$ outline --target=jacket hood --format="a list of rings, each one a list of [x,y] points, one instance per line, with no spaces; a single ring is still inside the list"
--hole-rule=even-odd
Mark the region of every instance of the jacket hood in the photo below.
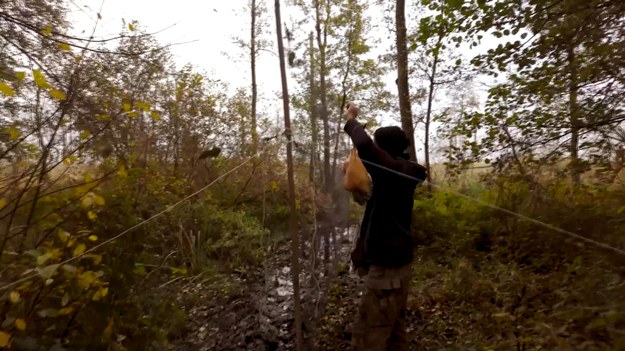
[[[393,157],[400,157],[404,158],[407,155],[406,150],[410,143],[404,131],[400,128],[396,126],[390,126],[388,127],[382,127],[377,129],[374,134],[374,141],[376,145]]]

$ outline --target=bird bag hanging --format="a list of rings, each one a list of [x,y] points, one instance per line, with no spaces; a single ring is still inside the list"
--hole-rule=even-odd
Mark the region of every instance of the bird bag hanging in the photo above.
[[[356,149],[352,148],[350,155],[344,166],[345,175],[343,184],[344,189],[352,193],[355,201],[362,205],[368,200],[371,194],[371,179],[362,162],[359,157]]]

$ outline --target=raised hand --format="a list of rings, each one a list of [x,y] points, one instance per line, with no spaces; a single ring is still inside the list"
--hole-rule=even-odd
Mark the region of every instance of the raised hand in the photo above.
[[[359,110],[356,104],[352,102],[348,102],[346,106],[347,109],[345,114],[347,119],[353,119],[357,117],[359,112]]]

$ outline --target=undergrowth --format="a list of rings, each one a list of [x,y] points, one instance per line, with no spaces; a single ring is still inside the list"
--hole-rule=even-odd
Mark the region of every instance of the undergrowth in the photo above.
[[[415,202],[414,233],[419,243],[414,266],[413,298],[409,307],[417,312],[418,322],[413,337],[423,350],[625,350],[625,283],[624,258],[609,250],[597,247],[458,196],[449,191],[439,191],[432,194],[420,194]],[[460,189],[463,193],[555,226],[616,247],[622,247],[625,196],[620,192],[596,186],[575,186],[562,181],[530,185],[503,177],[489,181],[487,188]]]

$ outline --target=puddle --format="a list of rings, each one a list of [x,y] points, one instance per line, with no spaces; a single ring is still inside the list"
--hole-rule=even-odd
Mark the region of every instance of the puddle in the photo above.
[[[278,283],[278,287],[276,289],[276,294],[281,297],[290,296],[293,294],[293,288],[292,281],[289,279],[278,277],[277,279]]]
[[[281,300],[290,298],[293,294],[293,287],[292,283],[291,270],[290,266],[285,266],[276,269],[269,275],[268,280],[274,283],[274,288],[268,291],[267,301],[270,303],[275,303]],[[337,244],[339,245],[339,255],[342,257],[349,257],[353,242],[359,226],[353,226],[346,228],[335,228],[337,234],[336,237]],[[304,283],[310,280],[310,274],[307,270],[309,262],[304,261],[302,264],[303,273],[301,273],[300,282]],[[318,254],[320,260],[322,255],[325,243],[321,240]],[[310,243],[306,242],[303,249],[310,250]]]

